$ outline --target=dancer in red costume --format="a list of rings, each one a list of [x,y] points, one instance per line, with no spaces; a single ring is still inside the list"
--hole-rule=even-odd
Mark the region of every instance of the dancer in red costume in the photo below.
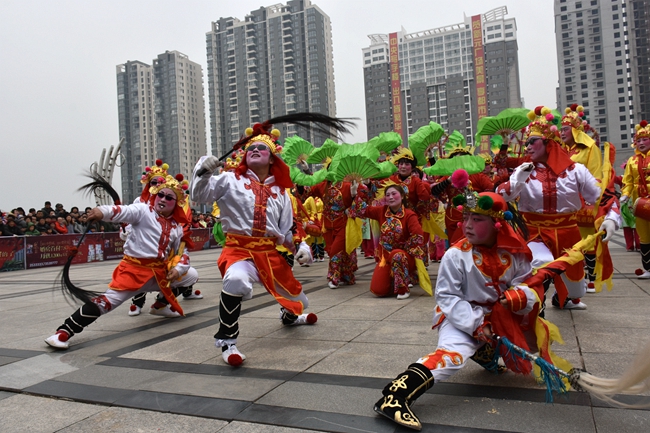
[[[357,196],[354,204],[350,211],[350,217],[370,218],[379,222],[380,234],[376,255],[379,262],[373,274],[370,286],[371,292],[379,297],[397,295],[397,299],[407,299],[410,295],[409,285],[413,285],[414,277],[417,272],[415,259],[425,260],[423,232],[416,213],[405,206],[406,194],[402,186],[392,183],[385,187],[384,194],[387,204],[383,206],[368,206],[361,196]]]

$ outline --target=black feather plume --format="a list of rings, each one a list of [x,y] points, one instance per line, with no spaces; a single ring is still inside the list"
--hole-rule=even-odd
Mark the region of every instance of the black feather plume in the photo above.
[[[60,283],[61,290],[64,296],[69,303],[73,303],[78,300],[85,304],[89,302],[94,298],[100,295],[102,293],[82,289],[73,284],[69,275],[70,267],[74,258],[78,254],[78,250],[90,228],[90,224],[88,226],[78,241],[77,246],[73,248],[69,251],[67,260],[57,279]]]
[[[320,113],[303,112],[301,113],[293,113],[267,120],[265,123],[275,125],[282,123],[291,123],[310,129],[314,129],[327,134],[331,134],[333,129],[338,133],[349,133],[352,126],[356,126],[352,120],[359,120],[357,119],[351,119],[331,117]]]
[[[78,252],[79,246],[82,245],[84,239],[90,228],[89,223],[79,240],[76,247],[70,249],[66,262],[57,280],[60,284],[61,289],[67,300],[78,300],[84,303],[90,302],[92,298],[98,297],[101,293],[82,289],[74,285],[70,279],[69,273],[71,264]],[[99,189],[103,189],[113,200],[116,205],[120,205],[121,201],[119,195],[106,179],[96,173],[87,173],[86,176],[93,180],[89,183],[79,188],[79,190],[89,195],[92,194],[96,196]]]
[[[330,136],[335,135],[339,133],[346,133],[350,132],[350,127],[355,126],[354,119],[350,119],[331,117],[320,113],[303,112],[297,113],[289,114],[270,119],[263,122],[259,125],[255,124],[254,129],[261,126],[260,129],[266,133],[270,133],[273,126],[283,123],[289,123],[298,125],[311,130],[315,130]],[[253,136],[242,136],[238,142],[233,146],[232,150],[237,150],[245,146],[255,134],[254,132]],[[332,134],[332,129],[336,131],[336,134]]]
[[[94,195],[97,197],[97,190],[102,189],[111,197],[116,205],[120,205],[121,201],[119,195],[112,186],[107,180],[97,173],[87,172],[86,176],[93,180],[92,181],[84,185],[77,190],[89,195]]]

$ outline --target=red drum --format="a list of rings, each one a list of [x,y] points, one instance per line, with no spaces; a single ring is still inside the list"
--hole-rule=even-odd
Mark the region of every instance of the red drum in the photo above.
[[[634,203],[632,208],[632,212],[635,217],[641,218],[650,221],[650,198],[638,198]]]
[[[321,227],[315,224],[308,224],[305,228],[305,232],[310,235],[316,237],[318,237],[322,236],[322,232]]]

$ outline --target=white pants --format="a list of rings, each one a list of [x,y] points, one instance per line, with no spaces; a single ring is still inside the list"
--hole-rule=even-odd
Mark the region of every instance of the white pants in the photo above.
[[[531,264],[534,269],[542,266],[554,260],[555,260],[551,252],[545,244],[541,242],[531,242],[527,244],[532,253],[533,257]],[[567,288],[568,292],[568,297],[572,299],[576,298],[580,298],[584,296],[586,292],[586,285],[584,281],[584,277],[579,281],[572,281],[567,278],[565,274],[562,274],[561,277]]]
[[[261,284],[259,273],[252,260],[242,260],[233,264],[227,269],[223,279],[223,287],[222,291],[233,296],[241,296],[243,301],[251,299],[253,295],[253,284],[257,283]],[[302,290],[298,296],[292,296],[276,283],[275,288],[277,292],[287,299],[302,303],[305,309],[308,307],[308,299]]]
[[[436,351],[424,357],[420,358],[417,362],[423,364],[430,369],[436,382],[443,381],[450,377],[465,366],[467,361],[484,343],[477,340],[466,333],[457,329],[446,318],[438,328],[439,336]]]

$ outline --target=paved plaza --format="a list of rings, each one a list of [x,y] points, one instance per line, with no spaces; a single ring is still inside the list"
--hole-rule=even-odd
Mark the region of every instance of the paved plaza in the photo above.
[[[242,368],[233,368],[224,364],[212,338],[218,327],[218,298],[222,283],[216,265],[219,249],[192,253],[192,262],[202,277],[195,287],[203,292],[205,299],[181,301],[187,317],[167,320],[147,313],[154,296],[149,294],[143,314],[129,318],[126,303],[72,338],[69,351],[56,351],[43,342],[77,308],[68,304],[55,284],[60,267],[1,273],[0,281],[0,432],[181,432],[204,433],[325,431],[330,432],[410,432],[373,413],[372,407],[386,382],[436,346],[437,332],[430,330],[434,300],[416,286],[408,300],[377,299],[368,290],[375,263],[360,256],[356,285],[329,290],[326,279],[327,261],[293,269],[311,301],[307,311],[319,314],[315,326],[282,327],[279,305],[258,285],[253,299],[243,303],[238,347],[248,357]],[[436,384],[413,405],[427,432],[616,432],[650,432],[650,410],[616,409],[583,393],[572,392],[551,404],[545,403],[545,391],[532,378],[514,374],[492,375],[471,362],[448,382]],[[613,291],[586,295],[587,311],[560,311],[548,305],[547,318],[559,326],[566,344],[553,347],[557,353],[598,377],[615,377],[623,372],[637,350],[650,342],[650,280],[637,280],[633,271],[640,266],[640,254],[625,251],[621,232],[610,242],[615,268]],[[70,277],[76,286],[103,292],[118,261],[73,265]],[[439,266],[434,262],[428,267],[433,283]]]

